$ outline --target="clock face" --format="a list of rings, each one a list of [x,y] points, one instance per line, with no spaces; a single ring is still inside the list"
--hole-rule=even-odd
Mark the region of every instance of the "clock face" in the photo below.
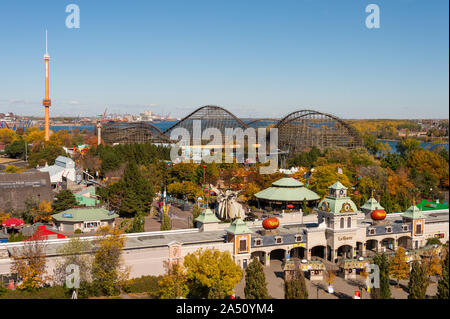
[[[340,195],[344,195],[345,191],[344,190],[340,190]]]

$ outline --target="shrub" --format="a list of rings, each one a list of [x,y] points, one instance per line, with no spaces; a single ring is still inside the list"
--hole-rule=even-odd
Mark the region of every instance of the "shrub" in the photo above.
[[[125,289],[127,293],[142,293],[144,292],[149,294],[149,297],[153,298],[157,298],[158,296],[158,281],[161,280],[162,276],[141,276],[143,277],[136,278],[129,280],[129,281]]]

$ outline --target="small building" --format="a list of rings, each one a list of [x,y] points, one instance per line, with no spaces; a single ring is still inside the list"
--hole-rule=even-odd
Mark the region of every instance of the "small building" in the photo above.
[[[220,221],[216,216],[212,210],[208,208],[201,212],[201,213],[194,221],[196,222],[196,226],[201,230],[199,231],[205,231],[218,230],[218,225]]]
[[[56,228],[53,227],[48,225],[45,225],[41,223],[37,223],[23,228],[22,228],[21,232],[24,237],[30,237],[26,240],[29,241],[38,240],[42,240],[59,239],[66,238],[68,237],[64,235],[59,233]]]
[[[286,209],[288,204],[300,206],[303,201],[310,202],[319,200],[320,196],[314,192],[305,187],[305,185],[299,181],[291,177],[286,177],[272,183],[272,186],[259,192],[254,195],[259,201],[269,202],[270,206],[277,205],[282,207],[282,208]]]
[[[323,280],[324,276],[324,272],[326,272],[326,268],[322,261],[318,260],[312,260],[300,262],[295,260],[287,260],[283,268],[284,272],[284,276],[285,280],[290,280],[295,277],[297,271],[303,271],[306,278],[312,281],[319,281]]]
[[[100,203],[100,201],[96,198],[96,194],[95,187],[91,186],[79,192],[74,194],[75,197],[77,201],[78,205],[82,206],[93,207]]]
[[[75,162],[70,158],[62,156],[58,156],[55,161],[54,165],[48,166],[47,164],[45,167],[37,168],[42,172],[47,172],[50,174],[50,178],[52,185],[56,185],[59,183],[63,183],[64,179],[72,181],[76,181],[76,175]]]
[[[40,202],[44,200],[49,201],[53,201],[54,196],[51,185],[50,177],[48,172],[40,172],[36,170],[31,170],[20,173],[0,173],[0,210],[8,211],[12,210],[23,211],[26,207],[25,201],[28,199]]]
[[[82,233],[98,231],[98,228],[106,226],[113,227],[115,226],[115,218],[120,216],[103,208],[73,208],[54,215],[52,215],[53,223],[58,231],[69,232],[75,232],[78,228]]]

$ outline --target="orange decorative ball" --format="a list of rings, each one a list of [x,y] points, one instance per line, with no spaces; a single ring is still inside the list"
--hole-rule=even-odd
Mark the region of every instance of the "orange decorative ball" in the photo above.
[[[273,217],[271,218],[267,218],[263,220],[262,225],[264,228],[265,229],[276,229],[279,225],[279,220],[277,218]]]
[[[371,216],[372,219],[375,220],[382,220],[386,218],[386,214],[385,210],[379,209],[372,211]]]

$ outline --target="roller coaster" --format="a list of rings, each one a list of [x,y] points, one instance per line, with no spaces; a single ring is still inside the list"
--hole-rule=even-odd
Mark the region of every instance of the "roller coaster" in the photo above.
[[[345,121],[334,115],[312,110],[301,110],[290,113],[281,119],[267,118],[242,120],[224,108],[219,106],[208,105],[199,108],[186,116],[162,132],[152,124],[142,122],[130,123],[104,123],[102,130],[102,138],[107,144],[122,143],[141,143],[150,141],[156,143],[167,143],[171,142],[169,137],[172,131],[177,128],[184,128],[193,136],[194,121],[199,120],[201,124],[201,131],[210,128],[218,129],[224,136],[226,128],[234,129],[238,128],[242,129],[264,127],[273,127],[278,129],[278,141],[279,149],[292,154],[309,149],[314,146],[320,149],[325,149],[331,147],[342,147],[350,149],[363,146],[362,138],[355,128]]]

